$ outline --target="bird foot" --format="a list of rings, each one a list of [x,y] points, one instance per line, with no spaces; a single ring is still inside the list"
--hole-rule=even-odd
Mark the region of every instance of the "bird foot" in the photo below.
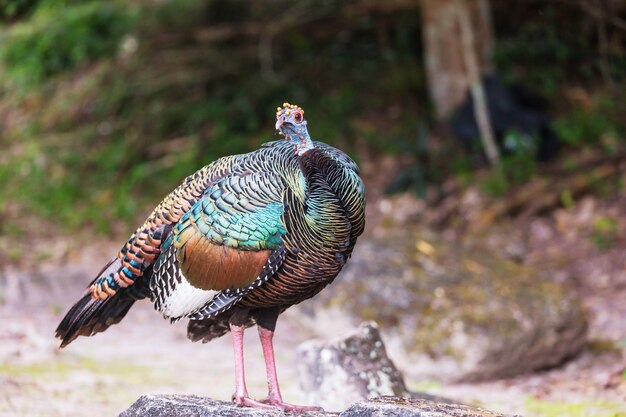
[[[298,405],[287,403],[282,401],[282,399],[276,398],[271,398],[269,397],[260,401],[264,404],[268,404],[274,407],[277,407],[285,411],[290,412],[320,411],[324,411],[322,407],[310,406]]]
[[[246,395],[233,395],[232,400],[235,405],[239,407],[247,407],[267,409],[276,409],[281,407],[268,403],[262,401],[258,401],[250,398]]]

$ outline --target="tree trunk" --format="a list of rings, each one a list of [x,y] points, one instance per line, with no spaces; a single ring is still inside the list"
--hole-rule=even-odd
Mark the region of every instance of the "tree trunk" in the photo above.
[[[464,52],[464,40],[458,16],[463,15],[468,16],[473,36],[473,52],[479,75],[492,71],[492,60],[493,36],[489,0],[421,0],[422,27],[424,43],[426,68],[431,97],[434,105],[437,118],[441,120],[448,116],[465,99],[466,94],[472,83],[470,78],[472,69],[467,67],[466,56]]]

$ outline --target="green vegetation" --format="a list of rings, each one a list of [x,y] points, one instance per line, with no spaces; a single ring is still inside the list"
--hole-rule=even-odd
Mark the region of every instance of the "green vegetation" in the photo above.
[[[519,13],[511,13],[510,2],[492,2],[496,13],[500,7],[503,18],[494,21],[499,38],[494,53],[497,69],[510,81],[521,83],[542,96],[557,99],[566,84],[594,83],[600,78],[609,78],[614,82],[623,82],[625,77],[626,55],[623,49],[614,47],[603,53],[600,47],[589,41],[589,31],[596,29],[591,26],[587,13],[575,4],[570,7],[562,7],[550,2],[543,4],[529,4]],[[585,31],[581,28],[586,25]]]
[[[13,19],[29,11],[37,2],[37,0],[0,0],[0,21]]]
[[[274,107],[286,100],[302,104],[310,116],[312,133],[323,141],[340,144],[350,152],[357,140],[390,152],[399,150],[405,138],[414,137],[420,127],[403,112],[406,105],[415,106],[415,97],[425,97],[425,84],[417,57],[411,50],[411,36],[417,31],[415,19],[402,19],[386,50],[376,50],[375,28],[366,22],[353,22],[350,27],[352,42],[330,42],[335,33],[326,34],[324,28],[311,24],[281,33],[272,40],[272,66],[259,71],[258,44],[239,35],[236,28],[244,18],[254,22],[275,19],[285,0],[266,10],[239,8],[230,3],[178,0],[143,7],[140,3],[79,2],[46,0],[37,5],[28,17],[5,29],[0,54],[4,84],[0,97],[0,113],[17,121],[0,134],[0,185],[3,190],[0,213],[18,205],[21,216],[9,226],[15,234],[24,229],[30,215],[51,219],[68,231],[89,226],[106,233],[121,220],[134,224],[137,213],[201,166],[221,156],[248,151],[266,141],[278,139],[273,128]],[[222,25],[236,29],[222,40],[213,40],[212,24],[216,20]],[[325,16],[330,15],[336,6],[332,2],[318,11]],[[402,116],[395,124],[382,121],[399,112]],[[310,30],[318,40],[313,44]],[[394,136],[396,142],[382,139]]]
[[[616,145],[615,138],[626,136],[626,126],[624,122],[626,115],[623,103],[626,98],[625,92],[613,92],[595,99],[585,108],[580,106],[565,114],[556,121],[555,127],[563,142],[573,147],[579,147],[595,145],[599,143],[609,152],[614,151]]]
[[[563,190],[565,191],[561,192],[560,199],[561,204],[564,208],[569,209],[573,208],[575,204],[574,198],[570,190]]]
[[[616,219],[606,216],[600,216],[595,219],[591,236],[592,242],[600,249],[606,249],[611,247],[615,241],[617,237],[619,223]]]
[[[533,138],[529,141],[524,138],[520,133],[514,131],[507,133],[504,139],[505,149],[509,149],[511,153],[503,155],[500,165],[494,168],[488,177],[483,181],[482,186],[483,191],[490,195],[497,197],[501,196],[509,189],[514,186],[523,184],[529,180],[536,174],[537,166],[535,158],[535,151],[537,138]]]
[[[458,144],[446,138],[433,152],[426,126],[433,126],[423,69],[419,19],[408,13],[352,10],[348,0],[290,2],[286,0],[263,1],[253,8],[243,1],[191,0],[148,1],[0,0],[0,220],[0,233],[14,235],[30,229],[33,218],[46,219],[68,232],[87,227],[106,233],[115,225],[126,230],[146,208],[196,169],[223,155],[244,152],[274,138],[273,109],[284,101],[295,102],[305,107],[314,137],[340,146],[358,159],[357,149],[407,155],[417,161],[404,175],[417,194],[424,196],[427,184],[444,181],[451,171],[468,184],[475,180],[475,165],[460,153]],[[497,65],[505,76],[551,98],[573,83],[600,81],[600,64],[608,59],[613,82],[619,85],[624,52],[615,47],[609,57],[599,57],[596,45],[563,22],[563,12],[579,23],[585,16],[548,7],[548,13],[509,21],[509,11],[494,1]],[[577,148],[601,145],[606,152],[614,152],[624,137],[623,93],[601,91],[586,104],[559,102],[556,129],[569,147]],[[537,175],[532,153],[513,131],[507,137],[515,149],[482,184],[483,190],[497,196]]]
[[[27,87],[45,80],[54,75],[74,69],[80,65],[100,57],[111,55],[117,50],[121,37],[129,31],[133,20],[131,12],[114,3],[95,1],[65,5],[70,2],[48,2],[41,4],[28,23],[17,25],[6,33],[2,48],[0,48],[0,59],[3,63],[10,81],[14,84]]]

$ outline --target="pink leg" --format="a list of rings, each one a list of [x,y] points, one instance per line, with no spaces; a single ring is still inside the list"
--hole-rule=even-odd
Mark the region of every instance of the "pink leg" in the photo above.
[[[256,401],[250,398],[248,394],[245,382],[244,364],[243,345],[243,339],[244,327],[235,325],[231,323],[230,326],[233,342],[233,346],[235,358],[236,390],[232,397],[232,401],[238,406],[244,406],[262,408],[276,408],[272,405],[266,404],[262,402]]]
[[[279,407],[287,411],[321,411],[321,407],[303,406],[295,405],[283,402],[278,382],[275,361],[273,345],[273,331],[257,326],[263,351],[266,367],[268,386],[268,397],[263,401],[264,403]]]

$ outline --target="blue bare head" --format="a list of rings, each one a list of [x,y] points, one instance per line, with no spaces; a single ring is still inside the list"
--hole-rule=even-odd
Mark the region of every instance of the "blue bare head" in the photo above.
[[[283,103],[283,107],[278,107],[276,114],[276,128],[280,135],[284,135],[286,140],[288,140],[293,144],[297,154],[301,155],[314,147],[307,128],[307,123],[304,117],[304,110],[296,105],[287,103]]]

